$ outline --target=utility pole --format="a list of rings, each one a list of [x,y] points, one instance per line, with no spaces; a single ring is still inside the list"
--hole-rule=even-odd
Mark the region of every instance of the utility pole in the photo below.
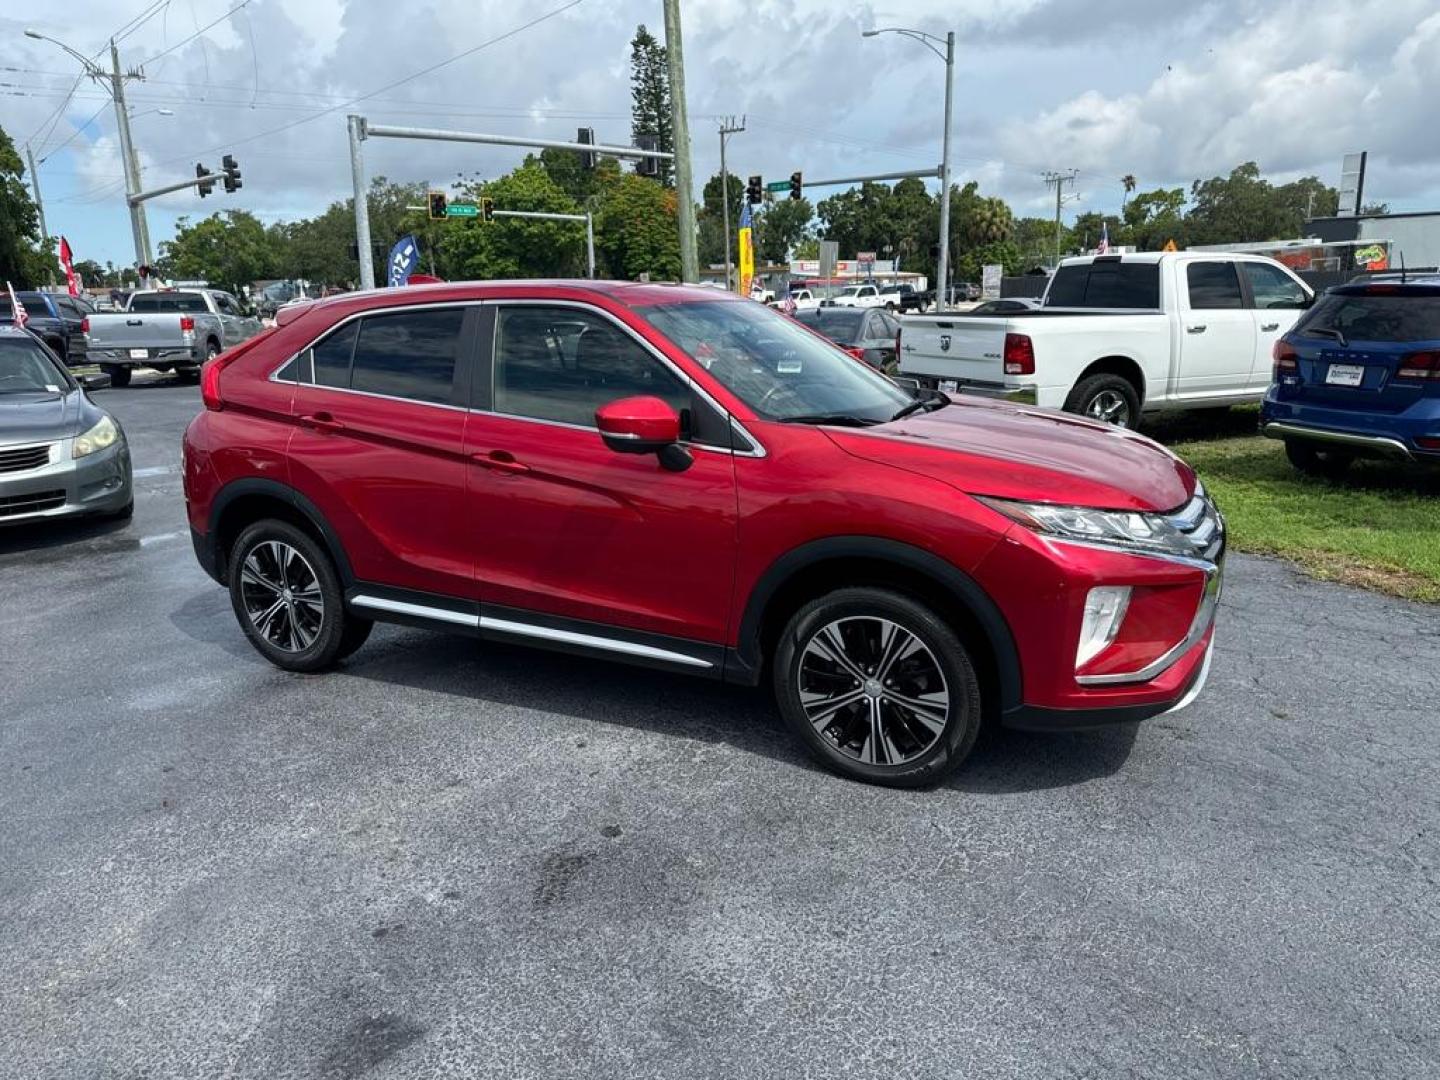
[[[1072,169],[1064,173],[1048,171],[1044,174],[1045,184],[1054,186],[1056,198],[1055,207],[1055,262],[1057,269],[1061,256],[1061,212],[1063,204],[1063,187],[1065,183],[1074,184],[1077,174],[1077,170]]]
[[[374,266],[365,178],[362,143],[366,136],[366,123],[362,116],[352,114],[347,117],[354,197],[354,210],[360,280],[360,288],[366,290],[375,288]]]
[[[49,236],[37,168],[30,143],[27,142],[25,148],[31,179],[33,196],[36,204],[42,241],[48,252],[48,240]],[[50,264],[47,259],[46,285],[53,285],[53,277],[50,271]]]
[[[950,154],[953,96],[955,35],[953,31],[946,34],[946,81],[941,171],[940,244],[937,267],[937,276],[939,280],[936,309],[942,311],[949,307],[950,203],[951,174],[950,169]]]
[[[678,0],[664,0],[664,18],[674,140],[674,157],[678,204],[678,223],[683,282],[699,281],[690,144],[684,80],[683,47]]]
[[[725,286],[727,290],[732,288],[731,274],[732,266],[730,220],[728,190],[728,171],[726,163],[726,149],[727,137],[732,134],[745,132],[746,117],[742,116],[739,125],[735,125],[735,118],[731,116],[722,121],[719,128],[724,241]]]
[[[121,71],[116,44],[112,38],[110,45],[112,63],[111,86],[126,177],[127,199],[141,191],[140,173],[137,156],[131,135],[124,86],[127,78],[142,78],[138,72],[126,75]],[[147,220],[143,203],[129,202],[137,260],[141,265],[150,266],[153,262]]]

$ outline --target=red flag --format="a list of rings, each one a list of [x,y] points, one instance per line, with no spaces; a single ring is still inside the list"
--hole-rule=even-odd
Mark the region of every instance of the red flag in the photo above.
[[[7,281],[7,288],[12,314],[12,324],[19,328],[24,328],[28,322],[28,315],[23,305],[16,296],[11,283]]]
[[[61,264],[66,275],[69,295],[73,297],[79,295],[79,287],[72,263],[72,252],[67,240],[61,235],[59,250]]]

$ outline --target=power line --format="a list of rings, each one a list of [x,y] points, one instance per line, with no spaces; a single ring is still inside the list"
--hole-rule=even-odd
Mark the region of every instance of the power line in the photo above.
[[[183,47],[189,43],[202,36],[211,29],[250,4],[253,0],[241,0],[219,17],[197,30],[189,36],[146,59],[145,63],[153,63]]]
[[[107,106],[108,101],[101,104],[87,120],[74,128],[69,136],[61,143],[39,158],[39,164],[43,164],[51,157],[67,146],[84,130],[91,124],[95,122]]]

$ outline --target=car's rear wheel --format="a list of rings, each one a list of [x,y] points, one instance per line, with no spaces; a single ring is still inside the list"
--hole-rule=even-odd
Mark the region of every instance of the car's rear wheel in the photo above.
[[[1326,449],[1304,440],[1286,439],[1284,443],[1287,458],[1296,469],[1308,475],[1326,479],[1339,479],[1347,473],[1354,460],[1353,454],[1340,450]]]
[[[101,365],[101,371],[111,376],[111,385],[115,388],[125,388],[130,384],[132,371],[131,367],[120,365]]]
[[[1128,380],[1118,375],[1102,373],[1083,379],[1071,392],[1065,403],[1064,410],[1125,428],[1133,428],[1139,419],[1140,403],[1135,388]]]
[[[233,608],[243,631],[257,650],[272,663],[287,670],[305,672],[323,670],[336,662],[347,644],[359,648],[358,629],[347,638],[349,618],[345,612],[341,587],[331,558],[318,542],[294,525],[278,520],[263,520],[245,528],[233,546],[228,564],[228,578]]]
[[[895,787],[918,787],[937,782],[957,767],[970,752],[981,727],[981,697],[977,678],[966,649],[954,631],[932,610],[902,594],[875,588],[842,589],[810,602],[793,615],[782,635],[773,663],[774,690],[783,715],[812,754],[833,770],[857,780]]]

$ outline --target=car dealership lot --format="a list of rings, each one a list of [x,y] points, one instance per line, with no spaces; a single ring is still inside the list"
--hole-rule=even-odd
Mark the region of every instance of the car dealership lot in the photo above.
[[[680,1075],[1416,1076],[1440,1062],[1440,798],[1435,787],[1440,638],[1435,609],[1300,578],[1279,563],[1231,557],[1212,682],[1191,710],[1134,727],[1064,737],[998,734],[943,788],[914,794],[866,787],[815,770],[762,695],[678,677],[385,626],[335,675],[293,677],[268,666],[240,635],[225,595],[193,562],[180,493],[178,434],[199,405],[197,389],[141,375],[131,389],[97,394],[131,437],[138,493],[134,521],[0,534],[0,901],[0,1075],[32,1077]]]

